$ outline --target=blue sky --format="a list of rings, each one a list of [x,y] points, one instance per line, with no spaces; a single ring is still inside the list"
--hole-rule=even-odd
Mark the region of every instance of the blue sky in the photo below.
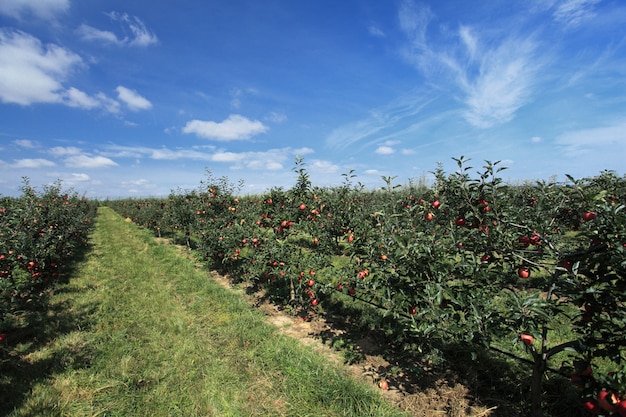
[[[61,180],[63,185],[89,197],[160,196],[178,188],[195,189],[210,168],[212,176],[244,181],[242,193],[259,193],[277,186],[289,188],[295,183],[294,160],[303,156],[314,186],[339,185],[351,169],[369,189],[384,186],[382,176],[396,176],[395,184],[423,178],[441,162],[448,173],[456,169],[452,157],[466,156],[478,170],[484,160],[497,161],[510,168],[501,174],[508,181],[594,176],[607,169],[624,175],[626,151],[626,4],[621,0],[476,0],[419,2],[412,0],[228,0],[132,0],[1,0],[0,5],[0,195],[18,195],[22,177],[27,176],[35,187]]]

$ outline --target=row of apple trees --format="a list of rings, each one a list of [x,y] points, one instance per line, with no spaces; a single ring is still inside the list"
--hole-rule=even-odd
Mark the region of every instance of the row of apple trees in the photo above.
[[[583,407],[594,414],[626,413],[625,337],[626,319],[626,180],[609,171],[590,178],[507,185],[499,176],[500,164],[488,162],[476,172],[463,157],[456,159],[458,171],[449,174],[437,167],[432,184],[393,185],[393,178],[382,177],[386,185],[379,190],[367,191],[349,172],[340,187],[323,188],[313,187],[302,159],[295,161],[296,183],[291,189],[274,188],[259,196],[239,196],[240,186],[231,185],[227,178],[208,177],[197,190],[172,192],[168,199],[122,200],[107,202],[124,216],[158,233],[176,236],[202,254],[212,267],[266,291],[276,302],[317,309],[335,292],[376,307],[396,327],[389,332],[391,342],[416,350],[438,341],[484,347],[515,357],[529,366],[529,405],[536,416],[545,408],[544,383],[551,372],[569,376],[580,391]],[[523,348],[520,355],[505,351],[503,340]]]
[[[63,274],[72,258],[87,242],[88,233],[91,229],[98,202],[88,200],[72,193],[63,192],[60,183],[47,186],[40,192],[31,186],[26,178],[19,197],[0,197],[0,333],[3,339],[7,338],[6,330],[10,325],[9,316],[37,309],[45,308],[45,302],[47,291],[51,284]]]

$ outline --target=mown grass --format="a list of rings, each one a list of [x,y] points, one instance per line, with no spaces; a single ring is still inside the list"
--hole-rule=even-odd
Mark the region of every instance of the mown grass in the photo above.
[[[11,348],[2,363],[2,415],[15,416],[393,416],[403,415],[370,387],[351,378],[346,371],[329,364],[326,358],[295,340],[282,335],[238,295],[212,281],[208,272],[199,270],[173,247],[157,243],[149,233],[127,223],[110,209],[101,207],[92,239],[93,250],[67,283],[59,287],[52,299],[51,311],[32,337],[37,340],[38,333],[48,335],[35,343],[27,339]]]

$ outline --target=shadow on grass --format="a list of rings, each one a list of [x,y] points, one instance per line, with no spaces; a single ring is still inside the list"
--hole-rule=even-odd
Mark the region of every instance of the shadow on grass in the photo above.
[[[7,416],[24,404],[36,384],[45,381],[52,376],[68,369],[79,369],[89,367],[93,353],[80,337],[70,338],[62,343],[54,343],[58,339],[89,328],[90,318],[97,308],[96,304],[74,305],[70,300],[56,301],[51,298],[52,294],[69,294],[83,290],[68,285],[77,266],[83,261],[92,248],[87,244],[67,265],[58,281],[41,297],[39,301],[20,311],[7,315],[3,324],[3,331],[7,336],[0,348],[0,416]]]

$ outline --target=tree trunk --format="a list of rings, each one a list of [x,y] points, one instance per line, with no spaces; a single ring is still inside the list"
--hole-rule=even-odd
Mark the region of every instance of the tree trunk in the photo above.
[[[543,398],[542,385],[543,379],[546,368],[546,362],[542,355],[538,355],[535,359],[531,382],[531,417],[543,417],[542,406],[542,396]]]

